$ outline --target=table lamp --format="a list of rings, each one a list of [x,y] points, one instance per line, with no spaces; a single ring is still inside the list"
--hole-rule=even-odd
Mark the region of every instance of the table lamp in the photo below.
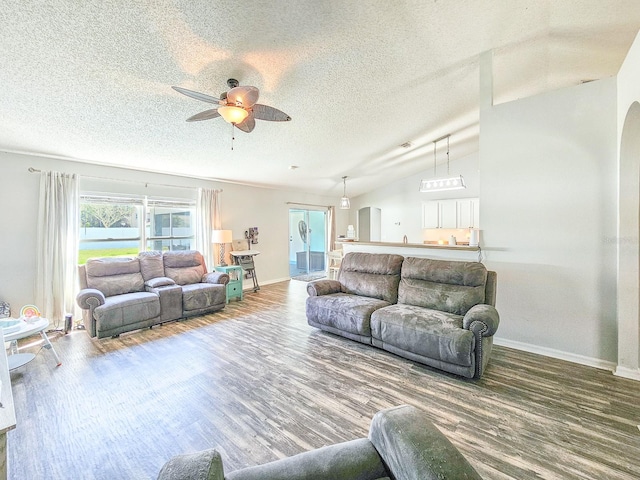
[[[220,245],[219,256],[219,266],[227,266],[225,259],[225,244],[232,242],[233,235],[231,230],[212,230],[212,243]]]

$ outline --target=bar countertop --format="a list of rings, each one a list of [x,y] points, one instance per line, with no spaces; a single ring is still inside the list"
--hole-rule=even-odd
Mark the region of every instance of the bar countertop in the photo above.
[[[344,245],[365,245],[370,246],[393,247],[416,248],[447,250],[478,251],[480,247],[474,246],[470,246],[466,244],[456,245],[450,245],[446,244],[442,245],[429,243],[430,244],[422,243],[385,242],[364,242],[339,239],[335,242]]]

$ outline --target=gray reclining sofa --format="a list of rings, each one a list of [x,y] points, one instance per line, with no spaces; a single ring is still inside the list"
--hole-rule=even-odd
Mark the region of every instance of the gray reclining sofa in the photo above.
[[[478,262],[464,262],[411,257],[406,258],[400,255],[351,252],[344,257],[336,280],[321,279],[307,284],[306,314],[309,325],[353,340],[372,345],[417,362],[468,378],[480,378],[489,360],[494,336],[499,324],[499,316],[495,306],[497,275]]]
[[[353,480],[431,480],[442,479],[457,480],[482,479],[477,472],[455,447],[428,419],[425,414],[414,407],[405,405],[380,411],[374,417],[371,423],[368,437],[328,446],[262,465],[237,470],[225,475],[220,454],[214,449],[174,457],[163,466],[157,480]]]
[[[191,316],[214,312],[226,306],[226,284],[229,280],[228,274],[218,272],[208,273],[202,255],[196,251],[174,251],[160,252],[141,252],[136,258],[94,258],[79,266],[80,291],[75,299],[82,310],[84,325],[90,336],[100,338],[118,335],[122,333]]]

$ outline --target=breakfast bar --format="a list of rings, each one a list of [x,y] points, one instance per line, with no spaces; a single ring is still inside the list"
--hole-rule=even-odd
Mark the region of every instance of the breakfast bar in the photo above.
[[[336,244],[337,247],[342,246],[344,254],[351,252],[386,253],[393,253],[402,255],[406,257],[426,257],[449,260],[472,261],[481,261],[481,250],[479,246],[459,245],[448,245],[393,242],[376,242],[342,241],[338,240]]]

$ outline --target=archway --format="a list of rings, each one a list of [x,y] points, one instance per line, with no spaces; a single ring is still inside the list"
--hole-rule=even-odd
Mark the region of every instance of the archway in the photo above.
[[[618,256],[618,298],[617,302],[618,328],[618,360],[615,374],[621,376],[640,380],[640,209],[640,103],[634,102],[629,109],[623,127],[620,146],[619,191]]]

